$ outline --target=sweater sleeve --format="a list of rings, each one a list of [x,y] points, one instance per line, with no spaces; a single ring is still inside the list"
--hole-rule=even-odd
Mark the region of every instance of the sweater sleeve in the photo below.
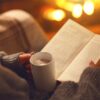
[[[0,60],[2,60],[0,62],[2,63],[0,64],[7,68],[11,70],[21,77],[27,79],[28,76],[27,75],[26,69],[24,68],[23,64],[20,63],[19,59],[19,55],[23,53],[21,52],[13,54],[9,55],[6,55],[2,56]]]
[[[85,69],[81,76],[79,82],[80,87],[81,85],[81,84],[85,83],[89,83],[90,84],[91,83],[92,84],[99,89],[100,89],[100,84],[99,86],[100,82],[100,68],[98,67],[89,67]]]
[[[78,84],[74,82],[69,81],[69,82],[60,83],[62,84],[59,86],[58,87],[55,91],[55,92],[50,99],[51,100],[100,100],[100,68],[92,68],[88,67],[90,68],[86,68],[82,74],[78,83]]]
[[[79,85],[79,87],[76,94],[75,94],[73,99],[71,100],[100,100],[100,68],[98,67],[93,67],[95,68],[90,67],[85,70],[84,71],[80,78]]]
[[[29,100],[29,86],[27,82],[27,81],[20,77],[16,74],[7,68],[4,67],[0,65],[0,100]]]
[[[7,55],[7,53],[3,51],[0,51],[0,63],[1,65],[1,60],[3,56]]]
[[[49,100],[72,100],[69,98],[72,98],[76,92],[78,88],[78,84],[74,82],[70,81],[66,82],[68,81],[61,83],[57,88],[54,93]]]

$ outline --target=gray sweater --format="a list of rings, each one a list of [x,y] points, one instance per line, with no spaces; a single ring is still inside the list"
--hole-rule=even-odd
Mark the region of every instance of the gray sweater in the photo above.
[[[100,100],[100,68],[96,67],[95,68],[91,67],[87,67],[89,68],[86,68],[82,74],[78,83],[72,82],[73,81],[68,81],[64,82],[57,86],[57,87],[52,94],[53,95],[49,95],[49,93],[40,93],[34,89],[34,87],[30,89],[33,90],[32,95],[34,96],[30,99],[33,100]],[[2,60],[1,58],[1,64],[6,66],[17,73],[18,73],[19,76],[23,77],[26,74],[24,73],[20,73],[21,72],[17,70],[20,68],[21,68],[22,64],[21,66],[18,61],[18,55],[20,54],[15,54],[17,55],[5,56],[4,58],[4,55]],[[23,68],[20,70],[24,71]],[[6,100],[10,100],[8,99],[3,99]],[[1,90],[0,93],[2,93]],[[13,66],[16,65],[18,66]],[[16,99],[19,100],[21,99]],[[18,69],[16,69],[17,67]]]
[[[67,81],[58,86],[54,93],[49,100],[100,100],[100,68],[92,68],[88,67],[90,68],[85,69],[83,73],[80,78],[79,82],[77,83],[71,81]]]

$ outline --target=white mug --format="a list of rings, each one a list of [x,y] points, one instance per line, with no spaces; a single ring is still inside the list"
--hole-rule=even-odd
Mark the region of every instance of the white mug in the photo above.
[[[54,89],[56,85],[55,72],[54,60],[51,54],[46,52],[39,52],[34,54],[33,54],[30,59],[30,62],[32,66],[32,72],[35,85],[36,89],[41,90],[39,91],[50,92],[54,90],[52,89]]]

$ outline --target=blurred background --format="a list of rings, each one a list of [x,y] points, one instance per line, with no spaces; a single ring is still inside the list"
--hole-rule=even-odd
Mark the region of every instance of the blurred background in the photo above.
[[[34,16],[34,17],[40,25],[44,30],[47,36],[50,38],[55,34],[68,19],[72,19],[74,20],[85,27],[94,32],[98,34],[100,34],[100,0],[0,0],[0,13],[2,13],[9,10],[14,9],[20,9],[24,10],[28,12]]]

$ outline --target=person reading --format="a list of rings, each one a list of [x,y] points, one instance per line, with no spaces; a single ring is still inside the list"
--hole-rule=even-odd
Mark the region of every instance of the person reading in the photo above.
[[[0,69],[0,99],[3,100],[34,100],[34,98],[31,98],[30,93],[31,95],[35,95],[34,92],[34,88],[30,88],[30,86],[29,86],[32,81],[29,82],[29,80],[32,80],[31,71],[31,67],[29,63],[29,60],[31,56],[31,53],[20,53],[8,55],[6,53],[2,52],[0,52],[0,64],[1,62]],[[93,61],[90,61],[89,67],[86,68],[83,72],[78,83],[71,81],[69,81],[61,82],[57,87],[52,94],[52,95],[45,99],[43,100],[100,100],[100,59],[96,62],[98,63],[94,63]]]

